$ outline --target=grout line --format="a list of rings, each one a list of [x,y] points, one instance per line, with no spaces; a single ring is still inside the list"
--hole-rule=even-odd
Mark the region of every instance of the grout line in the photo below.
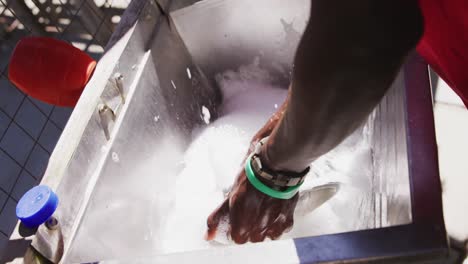
[[[32,139],[34,140],[34,144],[32,149],[31,150],[28,154],[24,165],[22,165],[8,153],[2,148],[0,146],[0,150],[3,152],[22,168],[21,169],[16,179],[12,189],[10,193],[8,194],[8,198],[4,205],[2,207],[0,211],[1,212],[3,212],[8,201],[11,197],[12,201],[19,202],[11,196],[21,176],[21,174],[24,170],[30,174],[36,180],[37,180],[25,167],[30,158],[32,153],[35,146],[36,145],[38,145],[44,149],[49,155],[50,157],[50,154],[46,149],[41,146],[38,141],[44,131],[47,124],[47,121],[46,121],[43,126],[40,132],[37,140]],[[16,116],[25,100],[26,100],[27,96],[26,95],[14,115],[14,117],[17,117]],[[55,106],[53,106],[52,110],[48,116],[46,115],[47,119],[48,121],[49,120],[52,113],[55,108]],[[8,127],[9,128],[14,119],[14,118],[13,118]],[[0,232],[4,234],[8,237],[8,235],[3,232]],[[15,123],[16,125],[22,129],[19,125]]]
[[[25,167],[31,157],[33,151],[35,147],[39,147],[48,154],[50,159],[51,153],[46,148],[42,146],[39,140],[43,134],[46,127],[49,122],[62,133],[63,132],[63,128],[51,118],[56,106],[52,106],[52,109],[47,113],[44,111],[33,101],[26,95],[18,89],[23,96],[15,112],[12,117],[0,108],[1,111],[10,119],[4,133],[0,135],[0,142],[3,140],[8,130],[12,125],[13,123],[17,126],[34,141],[33,147],[28,154],[24,165],[21,164],[0,146],[0,150],[21,168],[10,193],[7,192],[0,188],[0,192],[6,193],[7,197],[5,203],[1,207],[0,212],[3,212],[10,198],[15,202],[19,202],[11,195],[18,183],[20,177],[23,172],[28,172],[37,182],[39,179]],[[29,134],[23,127],[16,122],[15,118],[26,100],[28,100],[47,118],[38,135],[37,139]],[[68,3],[64,4],[60,0],[62,9],[63,8],[67,17],[66,13],[71,14],[68,18],[72,21],[67,25],[63,26],[61,32],[56,25],[60,24],[54,23],[54,24],[58,31],[57,34],[57,38],[64,40],[67,34],[75,34],[73,33],[65,33],[70,27],[74,20],[79,19],[78,15],[82,7],[87,5],[86,1],[83,1],[77,11],[74,14],[69,8]],[[81,21],[77,21],[84,32],[92,36],[92,39],[88,42],[88,46],[94,42],[96,34],[103,28],[103,23],[107,20],[109,15],[103,12],[102,17],[95,13],[94,10],[91,10],[95,15],[100,17],[101,19],[99,26],[94,34],[90,34],[87,28],[84,27]],[[9,5],[4,3],[4,0],[0,0],[5,5],[2,13],[8,10],[11,12],[15,19],[17,19],[21,22],[17,17],[15,13],[10,9]],[[7,75],[8,63],[0,73],[5,79],[9,81]],[[23,24],[23,26],[27,35],[32,35],[33,33],[29,27]],[[0,229],[0,234],[5,235],[8,239],[9,235]],[[112,31],[109,25],[106,24],[105,28]],[[110,10],[112,7],[112,3],[109,8]],[[10,47],[10,43],[6,43]],[[11,51],[7,52],[11,55]],[[40,8],[34,3],[36,7]]]
[[[34,142],[44,149],[49,156],[49,159],[52,153],[47,150],[39,141],[39,140],[43,133],[48,122],[51,121],[52,125],[56,126],[58,128],[56,124],[51,120],[52,113],[53,113],[56,107],[57,106],[53,106],[51,111],[50,112],[48,116],[47,114],[47,120],[44,125],[44,126],[39,134],[37,141]],[[62,133],[62,129],[58,129],[60,130],[60,134]],[[28,159],[29,161],[29,156]]]
[[[40,137],[41,137],[44,130],[47,125],[48,121],[52,121],[50,123],[56,127],[61,132],[63,132],[63,128],[62,130],[57,124],[55,124],[51,118],[47,116],[46,115],[47,119],[42,128],[37,139],[36,139],[29,134],[26,130],[13,119],[10,122],[7,128],[4,133],[0,138],[0,143],[6,133],[7,133],[8,129],[11,125],[13,123],[17,126],[32,139],[34,143],[33,148],[34,150],[35,145],[37,145],[41,147],[49,156],[49,158],[51,154],[39,141]],[[30,152],[28,156],[24,165],[20,163],[14,158],[5,150],[0,146],[0,148],[4,153],[18,164],[21,168],[25,168],[26,165],[29,160],[30,155],[32,151],[32,149]],[[33,175],[30,171],[26,169],[26,171],[32,175]],[[52,110],[50,115],[49,116],[52,114],[53,110]],[[4,111],[1,109],[0,107],[0,111]],[[55,109],[55,106],[52,108]]]
[[[42,176],[40,176],[36,177],[32,172],[27,169],[29,168],[24,167],[23,169],[31,176],[36,180],[38,181],[42,181],[43,175],[44,177],[45,169],[42,173]],[[34,145],[37,146],[43,149],[44,151],[45,149],[39,144]],[[49,158],[50,160],[50,154],[48,154]],[[38,178],[39,177],[41,178]]]
[[[10,129],[11,124],[13,123],[17,126],[32,139],[35,143],[38,142],[38,141],[43,130],[45,125],[46,125],[48,120],[47,117],[48,116],[44,116],[46,117],[46,121],[40,131],[40,133],[37,140],[16,121],[15,118],[12,118],[12,119],[7,129],[7,131],[9,127]],[[21,108],[23,104],[24,103],[22,103],[19,108]],[[4,135],[3,135],[0,141],[2,140]],[[16,114],[15,115],[16,117]]]
[[[45,113],[36,103],[29,98],[30,97],[24,94],[22,95],[25,95],[26,99],[27,100],[37,108],[37,110],[47,118],[46,122],[47,124],[47,121],[51,121],[55,127],[61,131],[63,131],[63,128],[52,119],[51,117],[56,107],[52,105],[52,109],[51,109],[49,114]],[[4,134],[0,135],[0,142],[1,140],[8,129],[10,127],[11,123],[14,123],[21,128],[21,130],[27,134],[34,140],[34,136],[30,135],[24,128],[15,121],[14,117],[12,117],[1,108],[0,107],[0,111],[4,113],[5,115],[11,119],[11,120],[4,133]],[[24,97],[23,100],[13,116],[16,116],[17,113],[23,104],[24,102]]]
[[[1,230],[0,229],[0,233],[4,235],[5,235],[8,239],[9,237],[6,233]],[[0,211],[0,212],[4,210],[3,209]]]
[[[5,130],[1,135],[0,133],[0,143],[1,141],[1,140],[7,132],[9,127],[11,123],[11,119],[9,115],[1,108],[0,107],[0,111],[4,113],[2,114],[4,114],[9,118],[10,118],[9,124],[8,125]]]
[[[14,182],[13,188],[10,194],[9,194],[11,197],[11,194],[14,190],[21,176],[21,173],[25,170],[29,173],[28,170],[25,169],[27,163],[28,163],[29,160],[36,144],[39,145],[38,139],[33,146],[33,147],[29,153],[28,153],[25,164],[25,165],[20,167],[22,168],[20,171],[19,175],[16,179],[15,184]],[[38,136],[39,139],[45,129],[47,123],[46,121],[42,128],[39,134],[39,138]],[[32,177],[36,180],[37,180],[34,176]],[[31,176],[33,175],[30,172]],[[50,156],[50,153],[49,154]]]
[[[8,198],[9,200],[10,196],[11,195],[7,194],[8,197],[4,204],[4,205],[1,206],[0,215],[1,213],[5,209],[7,202],[8,204]],[[4,234],[8,237],[10,236],[6,235],[6,233],[4,233],[1,229],[0,232]]]
[[[30,103],[31,103],[36,107],[37,107],[40,112],[46,116],[48,116],[48,113],[46,113],[32,100],[31,99],[28,95],[27,97],[27,101],[28,99]],[[42,103],[44,103],[52,107],[53,106],[44,102]],[[52,112],[52,108],[51,111],[49,112]]]
[[[14,158],[5,150],[0,146],[0,150],[6,155],[12,159],[21,169],[19,174],[13,186],[13,190],[15,187],[21,173],[25,168],[33,151],[35,145],[38,145],[44,149],[49,155],[50,157],[51,153],[41,145],[38,141],[44,130],[47,124],[47,122],[45,122],[39,134],[39,136],[37,140],[36,139],[35,141],[33,137],[34,143],[33,147],[29,153],[28,154],[26,158],[25,164],[23,165],[20,163]],[[16,125],[22,129],[21,126],[20,126],[15,122]],[[12,122],[10,122],[10,124],[8,128],[10,127]],[[27,169],[26,171],[32,175]]]
[[[24,96],[20,104],[19,105],[19,106],[15,112],[11,120],[10,121],[9,126],[8,124],[6,132],[10,127],[11,125],[12,124],[15,117],[19,111],[20,108],[24,101],[26,97],[27,96]],[[5,134],[0,138],[0,142],[2,141],[6,133],[5,131]]]
[[[18,200],[17,200],[11,195],[9,195],[9,199],[10,198],[17,203],[20,201]],[[28,191],[29,191],[29,190],[28,189]]]
[[[15,183],[13,183],[13,186],[10,192],[10,193],[9,193],[4,190],[2,191],[9,195],[10,196],[12,191],[15,187],[16,183],[18,180],[24,168],[24,166],[22,165],[9,154],[1,147],[0,146],[0,151],[1,151],[11,159],[21,168],[16,178]],[[3,209],[3,207],[1,211],[0,209],[0,213]],[[29,154],[31,154],[30,152]],[[27,159],[26,160],[27,162]]]
[[[17,179],[16,179],[12,189],[9,195],[9,199],[10,198],[16,201],[17,202],[19,202],[15,200],[17,199],[14,199],[12,195],[18,182],[20,178],[22,173],[25,169],[26,168],[22,167],[18,176]],[[3,212],[3,209],[2,210]]]
[[[1,70],[0,75],[1,75],[0,77],[2,77],[7,80],[9,81],[7,74],[8,66],[8,65],[9,64],[5,65],[4,69]]]
[[[63,129],[65,128],[63,128],[57,124],[54,120],[50,119],[50,122],[58,129],[62,132],[63,132]]]
[[[49,118],[48,121],[50,121],[56,128],[62,132],[63,130],[64,129],[51,118]]]
[[[23,169],[30,174],[33,178],[37,179],[26,167],[27,162],[29,161],[29,156],[31,152],[32,154],[32,149],[28,156],[25,165],[22,165],[15,159],[5,150],[1,147],[0,146],[0,151],[2,152],[16,163],[21,169],[19,174],[21,174],[21,173]],[[35,145],[34,143],[33,150],[36,145],[40,147],[45,151],[46,151],[50,159],[50,155],[48,152],[43,146],[38,143],[36,143]],[[6,191],[0,188],[3,192],[9,195]],[[13,186],[13,189],[16,182],[16,180],[15,183]]]
[[[7,152],[0,146],[0,151],[2,152],[15,162],[18,166],[22,169],[25,167],[22,165]],[[21,169],[20,172],[21,174]],[[16,184],[16,181],[15,182]],[[13,186],[14,188],[14,185]]]
[[[47,124],[47,119],[46,121],[41,129],[39,133],[39,135],[37,139],[36,139],[32,136],[19,124],[14,120],[13,120],[12,124],[13,123],[17,126],[32,139],[35,144],[40,144],[39,142],[40,136],[41,136],[44,129]],[[48,152],[50,154],[48,150],[46,148],[46,152]]]
[[[27,98],[40,112],[46,116],[47,120],[48,121],[49,121],[55,125],[55,127],[61,131],[63,131],[63,128],[58,124],[51,118],[53,113],[56,108],[57,107],[53,105],[49,105],[53,107],[52,108],[49,114],[46,113],[40,109],[27,95]],[[46,151],[48,152],[47,149]]]
[[[0,187],[0,192],[3,192],[7,197],[7,199],[6,199],[4,204],[2,205],[0,205],[1,208],[2,206],[2,210],[0,210],[0,215],[3,210],[4,205],[5,206],[8,201],[8,199],[10,196],[8,193],[1,188]]]
[[[32,176],[35,180],[39,180],[32,172],[27,169],[29,168],[26,168],[27,162],[30,160],[28,159],[24,167],[23,168],[26,172]],[[33,148],[34,150],[34,147],[38,146],[39,147],[43,150],[48,154],[50,160],[50,155],[44,147],[38,143],[36,144],[35,144]],[[42,180],[42,179],[43,178],[39,179]],[[43,173],[44,174],[45,170]]]

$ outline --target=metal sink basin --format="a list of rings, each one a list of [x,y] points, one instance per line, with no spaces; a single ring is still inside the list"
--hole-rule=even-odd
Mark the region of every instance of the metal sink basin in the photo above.
[[[366,203],[347,218],[356,222],[355,228],[336,233],[318,232],[272,242],[204,249],[196,248],[183,252],[167,252],[158,249],[158,237],[167,209],[161,201],[176,181],[172,176],[180,170],[179,161],[192,139],[193,129],[204,125],[202,108],[209,108],[213,120],[217,118],[222,97],[214,76],[226,70],[234,70],[258,57],[259,66],[275,76],[274,84],[287,87],[290,76],[292,58],[307,18],[308,0],[283,1],[279,0],[205,0],[200,2],[187,0],[159,1],[133,0],[122,19],[67,125],[51,158],[43,182],[53,188],[61,200],[56,215],[61,227],[58,231],[40,227],[32,244],[38,252],[52,261],[65,263],[104,262],[174,263],[197,262],[244,262],[305,263],[350,260],[388,261],[444,257],[447,246],[441,203],[441,190],[438,171],[430,86],[427,66],[414,54],[410,56],[388,93],[369,119],[366,125],[370,135],[373,174],[368,178],[370,193],[361,201]],[[140,173],[143,162],[150,159],[157,170],[154,175]],[[187,78],[187,70],[191,71],[191,78]]]

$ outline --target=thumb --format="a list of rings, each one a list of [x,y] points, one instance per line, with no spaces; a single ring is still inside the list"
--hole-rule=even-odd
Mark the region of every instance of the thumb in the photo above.
[[[229,213],[229,199],[225,199],[223,203],[208,217],[207,222],[207,231],[205,235],[205,240],[210,241],[214,239],[221,219]]]

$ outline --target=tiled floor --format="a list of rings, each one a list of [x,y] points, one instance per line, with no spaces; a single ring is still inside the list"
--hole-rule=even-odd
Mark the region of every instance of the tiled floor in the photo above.
[[[15,208],[18,201],[27,190],[40,183],[46,168],[50,156],[73,109],[68,108],[52,106],[27,96],[10,83],[7,77],[9,59],[16,43],[23,37],[31,34],[51,36],[65,41],[85,51],[97,61],[103,53],[103,46],[107,41],[103,36],[109,37],[116,22],[108,23],[115,17],[119,18],[129,1],[125,0],[95,0],[95,6],[91,1],[83,0],[67,1],[45,0],[38,1],[24,0],[26,7],[22,4],[23,0],[0,1],[0,263],[3,251],[16,224]],[[99,22],[91,25],[89,21]]]
[[[0,202],[0,253],[6,244],[16,224],[15,208],[18,201],[24,193],[32,187],[40,183],[51,153],[72,111],[72,108],[57,107],[44,103],[26,96],[9,82],[6,78],[2,77],[0,81]]]
[[[0,88],[0,98],[7,98],[11,95],[14,99],[19,98],[19,100],[3,100],[9,104],[0,105],[0,126],[1,130],[0,143],[0,184],[0,236],[9,237],[16,223],[15,210],[16,203],[27,190],[40,183],[50,155],[71,113],[72,109],[49,106],[43,103],[38,104],[18,91],[12,92],[14,87],[5,88],[4,86]]]

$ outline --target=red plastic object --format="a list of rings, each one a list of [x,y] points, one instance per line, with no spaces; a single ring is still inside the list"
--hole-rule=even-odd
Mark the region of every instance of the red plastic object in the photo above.
[[[44,37],[28,37],[20,40],[16,46],[10,60],[8,76],[11,82],[28,95],[34,98],[54,105],[71,107],[75,106],[86,84],[89,80],[96,66],[96,61],[80,50],[65,42],[56,39]]]

